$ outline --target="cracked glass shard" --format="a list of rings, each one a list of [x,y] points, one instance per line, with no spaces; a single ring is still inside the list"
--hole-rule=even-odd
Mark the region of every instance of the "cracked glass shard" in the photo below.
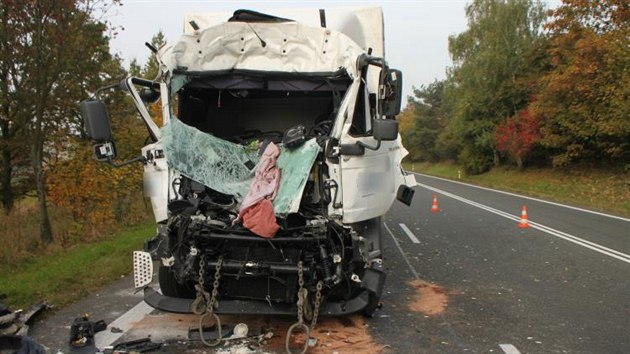
[[[274,210],[277,216],[285,217],[288,213],[294,213],[298,211],[303,191],[320,148],[314,138],[309,140],[299,147],[294,149],[287,149],[283,147],[280,155],[277,161],[277,165],[281,172],[279,191],[273,201]]]
[[[255,171],[254,167],[260,160],[257,150],[218,138],[183,123],[178,118],[174,118],[162,128],[162,135],[164,152],[170,167],[178,171],[184,175],[209,187],[221,193],[232,195],[240,200],[246,195]]]

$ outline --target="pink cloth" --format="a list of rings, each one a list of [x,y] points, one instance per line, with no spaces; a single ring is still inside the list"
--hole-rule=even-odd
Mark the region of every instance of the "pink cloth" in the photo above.
[[[273,237],[279,228],[277,224],[271,201],[275,198],[279,187],[280,179],[280,171],[276,164],[278,158],[280,154],[280,149],[274,143],[270,142],[265,149],[247,194],[244,198],[239,209],[239,214],[234,223],[238,222],[242,219],[243,225],[251,231],[260,236],[267,237]]]

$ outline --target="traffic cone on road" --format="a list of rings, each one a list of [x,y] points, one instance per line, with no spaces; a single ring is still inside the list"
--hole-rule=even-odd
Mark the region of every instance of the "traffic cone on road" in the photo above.
[[[432,205],[431,212],[435,213],[440,211],[439,206],[438,208],[437,194],[434,194],[433,201]]]
[[[527,228],[529,227],[527,210],[527,206],[525,205],[523,205],[521,215],[521,221],[518,225],[519,228]]]

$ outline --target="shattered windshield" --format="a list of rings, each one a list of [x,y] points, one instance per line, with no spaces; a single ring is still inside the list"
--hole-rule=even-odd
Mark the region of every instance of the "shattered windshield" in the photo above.
[[[176,118],[174,118],[162,128],[163,147],[169,166],[188,177],[222,193],[235,196],[237,200],[241,201],[248,191],[254,176],[254,172],[260,160],[257,147],[253,144],[249,145],[241,145],[224,140],[185,124]],[[273,204],[276,215],[285,215],[298,211],[301,196],[320,148],[315,139],[310,139],[299,147],[292,149],[282,148],[277,164],[281,172],[280,184],[278,192]]]

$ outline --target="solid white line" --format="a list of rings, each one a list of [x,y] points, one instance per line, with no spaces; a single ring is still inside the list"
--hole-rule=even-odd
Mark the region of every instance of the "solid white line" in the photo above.
[[[598,244],[549,227],[544,225],[529,221],[530,227],[544,232],[551,235],[579,245],[603,254],[630,264],[630,255],[620,252]],[[505,212],[470,200],[442,190],[418,182],[418,186],[425,188],[481,209],[512,220],[519,221],[520,218]]]
[[[412,233],[406,225],[402,223],[399,224],[399,225],[404,232],[405,232],[412,242],[417,244],[420,243],[416,236]]]
[[[145,301],[142,301],[128,311],[109,324],[107,330],[96,333],[94,337],[96,347],[100,349],[109,346],[113,343],[131,328],[132,324],[141,320],[154,309],[154,308],[145,303]],[[111,327],[116,327],[122,330],[122,333],[111,333]]]
[[[514,345],[510,344],[499,344],[499,347],[503,350],[505,354],[521,354],[520,352]]]
[[[392,232],[389,228],[386,223],[382,223],[392,238],[396,246],[400,252],[411,271],[414,276],[417,280],[421,280],[415,269],[412,265],[410,261],[408,259],[398,241]]]
[[[536,198],[513,193],[479,186],[453,180],[424,174],[411,171],[406,171],[422,176],[441,180],[458,184],[480,189],[484,190],[491,191],[503,194],[522,198],[539,202],[562,207],[574,210],[593,214],[597,215],[616,219],[624,221],[630,222],[630,218],[627,218],[595,211],[572,206],[549,201]]]

